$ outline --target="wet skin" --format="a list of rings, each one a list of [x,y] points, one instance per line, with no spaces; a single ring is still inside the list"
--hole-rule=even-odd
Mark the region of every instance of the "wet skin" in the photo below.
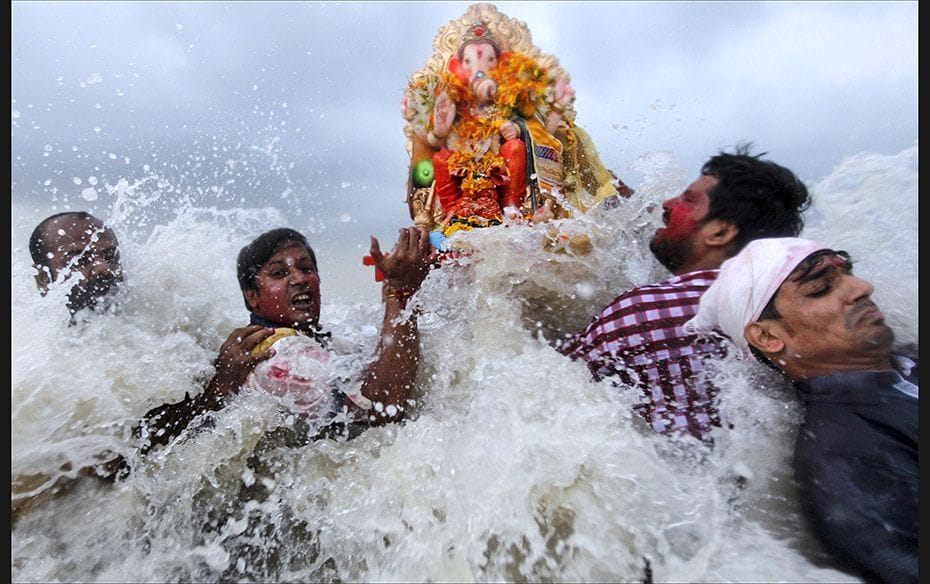
[[[871,299],[874,288],[870,283],[853,275],[851,262],[843,256],[831,254],[819,256],[810,266],[803,265],[792,272],[779,289],[775,298],[775,307],[781,315],[785,331],[785,347],[793,355],[800,355],[804,360],[825,361],[838,361],[851,354],[885,353],[890,350],[894,340],[894,334],[885,321],[883,313]]]
[[[98,221],[62,217],[51,222],[45,227],[44,245],[48,262],[48,273],[42,271],[35,277],[39,287],[44,293],[51,282],[75,280],[68,296],[68,306],[72,312],[95,306],[98,300],[114,291],[123,280],[123,275],[117,239],[113,231]]]
[[[307,249],[299,243],[288,243],[271,257],[256,274],[255,289],[244,291],[245,298],[256,315],[285,327],[308,331],[318,325],[320,313],[320,279],[317,266]]]
[[[701,232],[702,223],[710,208],[710,193],[719,182],[716,177],[704,175],[689,185],[683,193],[662,203],[663,213],[663,227],[658,228],[650,242],[650,250],[663,265],[673,273],[680,273],[681,267],[694,261],[695,243]]]

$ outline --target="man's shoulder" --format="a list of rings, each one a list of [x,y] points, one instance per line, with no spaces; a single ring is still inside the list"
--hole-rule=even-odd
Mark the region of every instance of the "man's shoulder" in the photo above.
[[[893,356],[896,369],[856,371],[839,371],[795,382],[798,398],[809,407],[815,404],[827,404],[828,408],[836,404],[859,405],[870,406],[883,402],[882,393],[897,395],[894,385],[904,377],[912,376],[916,380],[917,362],[897,354]]]
[[[911,434],[916,438],[917,414],[914,401],[893,386],[894,379],[901,379],[894,371],[873,371],[871,372],[839,373],[816,378],[805,384],[797,383],[798,395],[805,407],[804,419],[798,437],[798,444],[814,450],[844,452],[858,452],[862,441],[874,441],[878,435],[886,435],[897,440]]]
[[[807,468],[807,473],[816,473],[818,465],[826,459],[840,459],[856,455],[862,448],[863,441],[867,443],[872,437],[870,426],[859,414],[861,408],[848,404],[831,404],[820,403],[808,405],[804,413],[804,417],[798,431],[794,453],[795,467]]]
[[[631,289],[628,293],[639,291],[646,291],[666,289],[673,289],[702,287],[706,289],[716,280],[719,274],[719,269],[710,269],[689,272],[672,276],[664,280],[657,282],[638,286]]]
[[[630,289],[617,296],[608,304],[593,318],[593,322],[614,319],[619,315],[649,307],[664,307],[696,305],[701,296],[717,277],[719,270],[712,269],[692,272],[674,276],[656,283],[641,285]]]
[[[618,296],[612,304],[624,300],[637,299],[635,300],[652,299],[661,296],[667,299],[697,297],[705,291],[716,279],[719,274],[719,270],[714,269],[691,272],[674,276],[659,282],[637,286]]]

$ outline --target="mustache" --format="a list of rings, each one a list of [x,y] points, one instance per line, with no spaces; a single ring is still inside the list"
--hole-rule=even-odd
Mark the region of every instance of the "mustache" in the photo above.
[[[878,306],[872,300],[864,300],[853,306],[853,308],[847,313],[846,320],[847,327],[851,327],[858,323],[863,314],[873,309],[878,309]]]

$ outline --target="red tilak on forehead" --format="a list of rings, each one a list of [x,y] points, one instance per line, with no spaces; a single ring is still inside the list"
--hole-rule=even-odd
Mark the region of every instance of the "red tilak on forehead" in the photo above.
[[[477,51],[477,56],[480,60],[481,59],[483,54],[483,50],[482,48],[478,48]]]

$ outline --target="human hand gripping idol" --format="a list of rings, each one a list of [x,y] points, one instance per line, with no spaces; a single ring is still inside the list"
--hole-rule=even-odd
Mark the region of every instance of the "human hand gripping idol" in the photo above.
[[[250,315],[250,325],[234,330],[221,347],[216,363],[216,373],[201,394],[174,404],[166,404],[147,413],[138,433],[147,438],[144,452],[175,437],[201,413],[222,409],[244,387],[266,392],[277,397],[282,405],[297,415],[314,433],[334,424],[376,425],[400,420],[404,414],[408,392],[415,379],[420,353],[416,312],[405,310],[408,301],[418,290],[436,256],[424,229],[403,228],[390,254],[382,253],[378,240],[372,236],[370,254],[376,268],[385,276],[382,293],[385,309],[378,346],[367,367],[353,367],[365,357],[342,346],[320,327],[320,277],[314,252],[303,235],[287,227],[265,232],[239,251],[237,272],[243,299]]]

